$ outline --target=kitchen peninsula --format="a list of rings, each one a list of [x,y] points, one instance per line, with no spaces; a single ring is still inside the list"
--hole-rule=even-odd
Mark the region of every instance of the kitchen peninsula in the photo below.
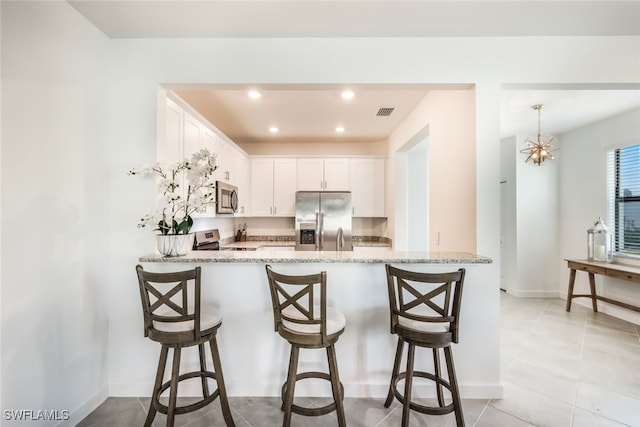
[[[470,253],[450,252],[399,252],[384,248],[358,252],[264,250],[258,251],[193,251],[182,257],[165,257],[154,253],[138,258],[147,270],[162,272],[191,268],[198,265],[202,267],[203,299],[220,307],[224,321],[219,333],[219,344],[229,393],[233,396],[278,396],[286,374],[287,344],[274,333],[270,298],[265,270],[265,264],[271,264],[276,271],[288,274],[305,274],[326,270],[328,303],[343,312],[346,318],[345,333],[336,347],[340,375],[347,397],[365,397],[382,398],[387,393],[397,339],[389,333],[389,313],[387,287],[384,264],[391,263],[413,271],[438,272],[466,269],[462,306],[460,343],[454,346],[454,355],[462,397],[467,398],[502,398],[499,367],[499,287],[491,278],[491,259]],[[322,381],[305,380],[296,386],[296,394],[311,396],[330,395],[330,388]],[[325,370],[323,352],[307,350],[301,353],[300,370]],[[414,384],[417,395],[429,396],[432,388],[416,380]],[[416,368],[431,369],[431,358],[425,356],[416,360]],[[188,383],[181,392],[186,395],[198,393],[197,384],[190,390]],[[188,363],[198,363],[194,356]]]

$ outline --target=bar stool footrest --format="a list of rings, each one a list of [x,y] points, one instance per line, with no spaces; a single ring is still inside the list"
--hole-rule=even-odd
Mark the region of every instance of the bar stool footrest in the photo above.
[[[219,395],[219,390],[217,387],[215,391],[197,402],[188,405],[180,406],[176,406],[175,411],[175,415],[183,414],[195,411],[204,407],[215,400]],[[160,395],[170,387],[170,381],[163,383],[158,392],[157,395],[152,397],[153,402],[152,403],[157,411],[166,415],[168,412],[168,406],[164,405],[159,402]],[[195,371],[180,375],[178,378],[178,383],[184,380],[194,378],[211,378],[217,381],[215,372],[207,371]]]
[[[410,402],[409,404],[411,409],[421,413],[432,415],[444,415],[455,411],[453,403],[443,406],[428,406],[419,404],[415,402]],[[413,371],[413,377],[418,377],[428,379],[435,382],[437,386],[440,385],[451,391],[450,383],[442,378],[431,373],[420,371]],[[401,380],[406,378],[406,372],[401,372],[393,380],[392,386],[394,395],[400,402],[404,404],[404,395],[399,392],[396,384]]]
[[[306,408],[292,403],[292,412],[300,415],[309,416],[319,416],[327,414],[336,410],[336,401],[324,406],[316,408]],[[322,372],[304,372],[296,375],[296,382],[300,380],[311,378],[316,378],[331,381],[331,378],[329,374]],[[281,393],[283,404],[282,409],[284,408],[284,404],[286,392],[286,381],[282,387]],[[344,388],[342,383],[340,381],[341,396],[344,396]]]

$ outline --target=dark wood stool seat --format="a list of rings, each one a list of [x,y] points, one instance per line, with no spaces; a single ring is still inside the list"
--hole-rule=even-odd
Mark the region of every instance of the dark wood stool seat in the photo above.
[[[451,348],[451,343],[458,343],[458,323],[465,269],[446,273],[421,273],[404,270],[386,265],[391,319],[391,333],[398,335],[398,341],[393,370],[385,407],[389,407],[395,397],[403,404],[402,427],[409,427],[410,410],[433,415],[455,414],[457,427],[464,427],[462,407]],[[413,377],[423,378],[431,381],[435,384],[438,406],[423,405],[411,400]],[[432,350],[434,373],[414,370],[415,347],[428,348]],[[408,343],[406,370],[400,373],[400,367],[405,343]],[[444,353],[447,377],[441,375],[440,349]],[[451,403],[445,404],[443,388],[448,390],[451,397]],[[398,383],[404,379],[404,394],[398,390]]]
[[[309,275],[285,275],[274,272],[269,264],[266,268],[272,301],[275,331],[291,344],[291,350],[287,378],[282,387],[282,408],[284,412],[283,427],[290,426],[292,413],[307,416],[320,416],[336,410],[339,427],[346,427],[343,405],[344,389],[339,378],[334,345],[344,331],[345,323],[344,315],[336,310],[326,306],[326,272]],[[327,405],[315,408],[306,408],[293,404],[296,381],[313,378],[330,381],[334,401]],[[297,373],[300,348],[311,349],[326,349],[329,369],[329,373],[313,371]]]
[[[161,344],[161,350],[156,377],[145,427],[151,427],[157,411],[167,415],[166,426],[174,426],[175,416],[201,409],[219,397],[224,419],[228,427],[235,427],[228,402],[219,353],[217,347],[216,334],[222,323],[221,313],[216,307],[201,305],[201,270],[199,266],[191,270],[168,273],[156,273],[145,271],[141,265],[136,266],[143,310],[145,336]],[[177,405],[178,384],[183,381],[199,377],[201,383],[203,398],[197,402],[182,406]],[[198,346],[200,367],[198,370],[180,374],[180,364],[182,348]],[[163,382],[169,349],[173,349],[172,369],[169,381]],[[207,369],[205,346],[208,342],[213,366],[213,370]],[[161,395],[169,389],[168,405],[160,403]],[[217,387],[213,392],[209,391],[208,378],[216,381]]]

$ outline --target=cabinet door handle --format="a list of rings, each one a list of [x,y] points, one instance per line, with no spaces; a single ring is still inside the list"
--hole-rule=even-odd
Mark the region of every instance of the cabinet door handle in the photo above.
[[[323,182],[321,179],[320,188],[323,189],[324,187],[323,186]]]
[[[270,207],[270,215],[273,215],[273,207]]]
[[[274,206],[274,215],[277,215],[277,206]]]

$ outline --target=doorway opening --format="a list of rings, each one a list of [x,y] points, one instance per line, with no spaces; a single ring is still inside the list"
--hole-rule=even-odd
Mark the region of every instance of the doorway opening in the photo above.
[[[404,250],[425,252],[429,250],[429,196],[428,173],[428,151],[429,145],[428,141],[429,129],[425,126],[397,150],[395,158],[395,191],[396,211],[394,228],[395,232],[395,250]]]

